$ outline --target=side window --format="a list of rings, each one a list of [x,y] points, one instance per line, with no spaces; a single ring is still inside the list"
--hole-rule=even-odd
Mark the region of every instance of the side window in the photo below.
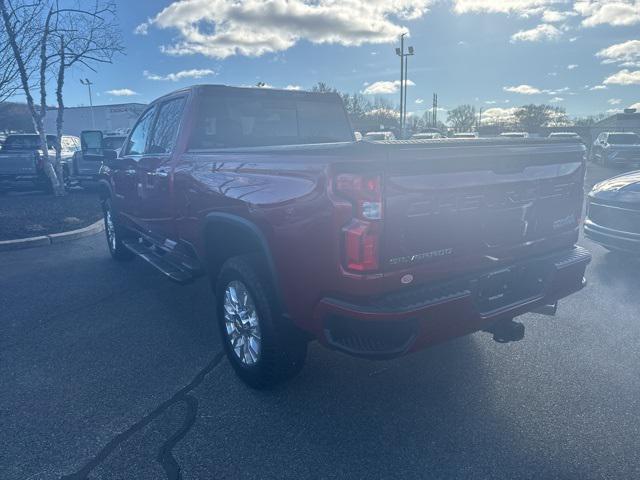
[[[145,113],[138,123],[130,136],[125,155],[139,155],[144,154],[153,120],[154,115],[156,111],[156,107],[154,106]]]
[[[185,101],[185,97],[173,99],[161,105],[156,121],[148,151],[151,154],[169,154],[173,151],[177,137]]]
[[[75,144],[72,137],[64,136],[61,139],[61,146],[63,151],[66,152],[74,152],[75,150]]]

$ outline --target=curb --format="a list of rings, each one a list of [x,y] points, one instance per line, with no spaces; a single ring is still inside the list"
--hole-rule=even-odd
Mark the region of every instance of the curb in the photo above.
[[[6,251],[37,247],[60,243],[82,238],[88,236],[104,231],[104,221],[101,219],[91,225],[80,229],[54,234],[18,239],[14,240],[0,241],[0,251]]]

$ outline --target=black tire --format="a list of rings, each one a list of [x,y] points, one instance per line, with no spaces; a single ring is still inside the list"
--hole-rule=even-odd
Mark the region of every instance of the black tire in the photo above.
[[[135,256],[132,252],[123,245],[122,241],[131,236],[129,232],[118,224],[117,220],[117,216],[113,210],[111,199],[109,198],[103,200],[103,212],[105,227],[105,231],[108,247],[112,258],[118,261],[128,261],[134,258]]]
[[[267,278],[261,257],[257,255],[244,255],[229,259],[222,267],[218,276],[215,289],[218,323],[226,355],[238,376],[249,386],[256,389],[264,389],[272,387],[293,377],[302,369],[306,358],[307,342],[302,333],[282,317],[282,313],[274,294],[272,286]],[[241,359],[242,353],[236,353],[231,337],[238,332],[228,333],[225,317],[225,300],[228,287],[243,285],[250,298],[245,304],[251,303],[256,314],[252,317],[259,326],[256,330],[259,335],[259,348],[251,365]],[[243,349],[236,334],[235,348]],[[242,317],[229,314],[233,318],[238,320]],[[250,337],[255,337],[254,333],[244,333]]]

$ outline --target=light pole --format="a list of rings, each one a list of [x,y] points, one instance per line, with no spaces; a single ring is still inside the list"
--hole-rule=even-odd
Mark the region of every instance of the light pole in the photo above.
[[[80,79],[81,84],[86,85],[88,88],[89,93],[90,107],[92,123],[92,128],[95,129],[95,120],[92,101],[92,97],[91,86],[94,84],[87,78],[83,79]]]
[[[400,58],[400,125],[401,136],[403,137],[405,132],[404,133],[406,119],[407,83],[407,74],[408,56],[414,55],[414,48],[411,46],[408,47],[408,52],[405,53],[404,46],[404,38],[407,33],[403,33],[400,37],[401,44],[400,48],[396,48],[396,53]]]

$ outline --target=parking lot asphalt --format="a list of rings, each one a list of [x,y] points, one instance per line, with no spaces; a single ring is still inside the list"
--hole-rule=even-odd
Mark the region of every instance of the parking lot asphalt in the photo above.
[[[524,341],[504,345],[493,342],[489,334],[477,333],[401,359],[382,362],[361,361],[311,344],[307,365],[296,379],[272,392],[256,392],[239,383],[225,357],[215,327],[213,299],[206,279],[185,287],[172,284],[140,260],[122,264],[111,261],[102,234],[69,243],[0,254],[0,479],[94,478],[99,479],[373,478],[620,479],[640,478],[640,260],[610,253],[586,240],[581,242],[595,257],[587,272],[588,287],[562,302],[555,318],[531,314],[520,317],[527,329]],[[587,183],[615,174],[592,166]]]

